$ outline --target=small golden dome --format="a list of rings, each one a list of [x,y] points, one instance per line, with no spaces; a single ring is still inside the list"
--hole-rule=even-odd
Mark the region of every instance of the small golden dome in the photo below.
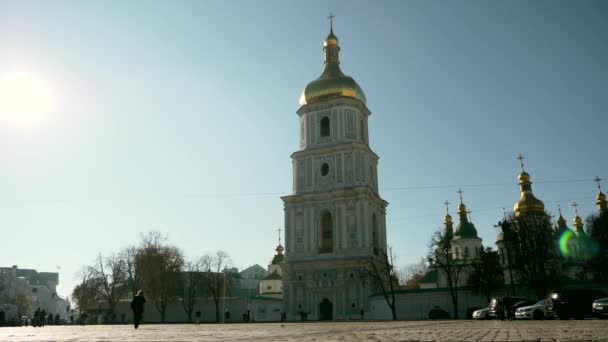
[[[531,192],[525,192],[521,194],[520,200],[514,205],[514,210],[517,215],[524,215],[533,213],[537,214],[544,213],[544,203],[540,200],[535,197]]]
[[[461,215],[465,215],[466,217],[467,211],[466,206],[462,203],[460,203],[458,207],[458,213]]]
[[[366,97],[361,88],[354,79],[344,74],[339,67],[339,53],[340,49],[339,45],[339,41],[331,28],[330,33],[324,41],[325,64],[321,76],[307,85],[300,96],[299,102],[301,106],[337,97],[347,97],[357,99],[366,104]]]
[[[280,243],[276,248],[275,250],[279,255],[283,253],[284,249],[284,248]]]
[[[527,172],[523,171],[519,174],[518,179],[521,182],[527,181],[530,181],[530,176]]]
[[[444,223],[446,224],[454,222],[452,220],[452,216],[448,214],[447,213],[444,219]]]
[[[327,37],[324,42],[324,46],[333,45],[339,45],[339,41],[337,37],[335,36],[333,32],[333,27],[330,31],[330,33]]]
[[[606,195],[604,193],[600,192],[599,192],[596,198],[599,204],[599,202],[605,202],[606,200]]]
[[[573,224],[577,231],[583,231],[583,225],[581,217],[577,214],[574,218],[573,222],[574,222]]]

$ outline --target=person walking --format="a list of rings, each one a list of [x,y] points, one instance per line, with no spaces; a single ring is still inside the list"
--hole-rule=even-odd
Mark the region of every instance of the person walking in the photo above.
[[[142,319],[143,314],[144,310],[144,305],[146,301],[143,294],[143,290],[139,290],[137,294],[133,299],[130,304],[131,309],[133,313],[134,321],[134,328],[137,329]]]
[[[200,325],[200,321],[202,313],[200,310],[201,309],[198,309],[195,314],[196,320],[196,324],[199,325]]]

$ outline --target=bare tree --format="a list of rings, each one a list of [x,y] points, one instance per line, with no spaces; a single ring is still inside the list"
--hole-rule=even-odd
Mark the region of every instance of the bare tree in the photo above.
[[[492,292],[497,288],[504,284],[504,279],[502,267],[499,261],[499,256],[497,251],[493,251],[489,246],[486,250],[482,249],[479,258],[472,265],[472,271],[468,279],[468,283],[474,292],[483,294],[489,303],[491,299]]]
[[[385,253],[382,249],[377,257],[370,257],[367,261],[367,266],[363,271],[362,278],[370,280],[372,285],[383,294],[387,304],[390,308],[393,320],[396,320],[396,308],[395,291],[398,287],[399,282],[396,269],[394,265],[396,258],[390,245]]]
[[[543,298],[547,293],[549,284],[557,282],[559,262],[556,249],[554,247],[553,232],[550,217],[546,212],[542,214],[528,215],[523,217],[519,217],[512,215],[500,224],[503,231],[505,244],[507,249],[512,256],[510,260],[513,264],[513,269],[524,283],[528,284],[535,292],[538,298]]]
[[[108,315],[113,321],[115,317],[115,308],[118,302],[128,290],[126,273],[124,260],[119,255],[111,255],[104,258],[101,253],[96,258],[94,266],[91,268],[92,276],[96,281],[97,289],[101,298],[108,304]]]
[[[407,289],[416,289],[420,288],[420,282],[423,276],[427,273],[428,269],[428,263],[426,259],[422,258],[418,262],[410,264],[400,268],[398,272],[398,276],[400,285]]]
[[[21,293],[16,296],[15,303],[17,307],[18,312],[22,314],[23,315],[28,315],[28,316],[32,314],[32,306],[30,301],[27,296],[27,295]]]
[[[223,272],[230,262],[229,254],[221,250],[217,250],[214,254],[207,254],[201,258],[201,264],[204,275],[204,282],[207,292],[213,299],[215,306],[216,322],[220,323],[220,301],[225,299],[227,289],[225,288],[229,287],[227,283],[226,273]]]
[[[136,268],[148,298],[152,301],[159,312],[161,316],[161,322],[165,323],[167,306],[170,301],[180,297],[182,286],[180,273],[184,263],[183,255],[181,251],[178,247],[167,244],[167,238],[159,232],[152,231],[142,236],[142,240],[141,245],[138,249],[136,257]]]
[[[82,266],[75,276],[79,281],[73,290],[72,297],[78,309],[79,314],[81,315],[88,310],[88,308],[95,304],[98,298],[98,293],[93,275],[93,270],[88,266]]]
[[[588,248],[588,252],[590,255],[590,259],[586,262],[587,266],[593,274],[595,279],[604,281],[608,281],[608,211],[600,211],[600,213],[590,215],[586,220],[586,230],[591,239],[591,244]]]
[[[138,250],[135,246],[130,246],[121,250],[119,254],[123,262],[127,286],[130,291],[132,297],[136,296],[136,295],[140,288],[140,276],[137,271],[136,264],[136,258]]]
[[[187,262],[184,267],[184,272],[182,273],[184,286],[183,290],[182,305],[188,318],[188,322],[192,324],[192,314],[203,289],[203,285],[204,275],[201,271],[202,260],[200,259],[193,262]]]
[[[460,278],[466,265],[466,263],[461,259],[455,258],[453,252],[453,244],[452,237],[447,234],[444,234],[440,228],[434,234],[429,244],[429,253],[427,257],[430,267],[430,268],[434,268],[440,273],[445,274],[448,288],[450,292],[451,299],[453,304],[454,318],[458,318],[458,290]]]

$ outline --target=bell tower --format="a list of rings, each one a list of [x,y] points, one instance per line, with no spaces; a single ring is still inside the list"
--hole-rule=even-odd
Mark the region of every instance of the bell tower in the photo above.
[[[367,122],[371,113],[367,107],[364,93],[356,82],[341,71],[339,55],[340,49],[339,41],[333,31],[333,14],[330,18],[330,33],[324,41],[324,66],[320,77],[309,83],[301,94],[298,115],[300,127],[300,149],[291,155],[293,171],[293,188],[291,194],[283,197],[285,218],[285,261],[283,265],[284,293],[284,309],[290,319],[306,318],[316,320],[345,319],[369,310],[367,298],[372,290],[360,277],[362,269],[370,258],[379,257],[386,254],[387,246],[385,220],[387,202],[380,198],[378,191],[377,168],[379,157],[370,149]]]

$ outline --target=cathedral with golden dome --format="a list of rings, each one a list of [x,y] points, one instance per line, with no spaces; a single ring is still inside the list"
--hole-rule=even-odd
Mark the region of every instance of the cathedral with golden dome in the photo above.
[[[553,225],[552,235],[555,241],[555,247],[557,254],[561,261],[561,272],[564,277],[572,279],[591,279],[593,275],[586,273],[584,262],[596,254],[597,244],[585,231],[584,223],[577,210],[578,204],[573,201],[574,215],[572,222],[572,228],[568,227],[568,222],[564,217],[558,205],[559,216]],[[466,264],[472,264],[479,255],[479,251],[484,248],[475,227],[467,215],[468,211],[462,199],[463,190],[458,190],[460,201],[458,208],[459,223],[454,231],[452,217],[447,210],[444,220],[443,238],[451,239],[452,258]],[[524,170],[523,155],[518,155],[521,171],[518,176],[520,195],[519,200],[513,205],[513,219],[524,219],[536,216],[545,216],[549,219],[543,201],[536,197],[532,190],[532,183],[530,174]],[[504,271],[505,284],[518,283],[520,278],[516,273],[508,272],[510,261],[510,257],[508,247],[504,239],[504,233],[499,231],[496,241],[496,250],[499,256],[499,261]],[[442,273],[440,269],[431,267],[430,271],[424,276],[421,282],[421,288],[441,288],[447,286],[447,275]],[[599,192],[596,196],[597,214],[603,215],[608,213],[606,196],[601,189],[599,176],[595,178]],[[466,265],[458,282],[459,286],[466,286],[468,274],[472,269]],[[446,208],[450,202],[445,201]],[[503,218],[507,220],[506,211]]]

